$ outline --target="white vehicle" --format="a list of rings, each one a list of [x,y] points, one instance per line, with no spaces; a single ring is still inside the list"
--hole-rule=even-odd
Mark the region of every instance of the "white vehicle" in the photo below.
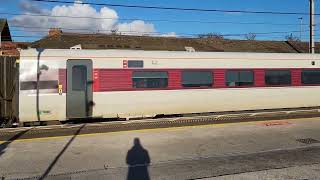
[[[160,115],[232,111],[254,110],[288,108],[313,107],[320,106],[320,56],[309,54],[244,53],[204,52],[143,51],[139,50],[92,50],[48,49],[41,51],[34,49],[22,50],[19,65],[19,91],[16,103],[18,107],[17,118],[19,122],[46,121],[56,120],[63,121],[70,119],[87,118],[117,118],[152,117]],[[37,80],[37,70],[39,70],[39,77]]]

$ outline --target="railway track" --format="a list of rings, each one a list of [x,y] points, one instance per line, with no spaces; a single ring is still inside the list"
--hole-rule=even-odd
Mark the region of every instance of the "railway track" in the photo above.
[[[278,111],[261,111],[230,113],[225,114],[221,113],[204,115],[198,116],[192,115],[181,117],[154,119],[133,120],[129,121],[98,122],[96,123],[69,124],[46,126],[12,128],[0,129],[0,141],[13,141],[19,139],[26,139],[61,136],[70,136],[84,134],[103,133],[110,132],[125,131],[147,129],[153,129],[175,127],[192,126],[214,124],[255,121],[276,120],[320,117],[320,108],[311,109],[309,108],[301,108],[294,110],[291,109]]]

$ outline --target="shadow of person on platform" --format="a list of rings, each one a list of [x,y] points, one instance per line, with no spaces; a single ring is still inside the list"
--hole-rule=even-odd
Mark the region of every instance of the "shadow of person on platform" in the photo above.
[[[128,171],[127,180],[150,180],[148,169],[148,167],[150,163],[150,159],[148,151],[145,149],[143,147],[140,142],[139,138],[135,138],[133,147],[128,151],[126,159],[126,163],[128,164]]]
[[[15,134],[7,140],[6,140],[2,143],[0,143],[0,156],[1,156],[5,153],[6,147],[7,149],[9,145],[13,142],[18,139],[30,130],[28,129],[29,130],[24,130],[19,132]]]

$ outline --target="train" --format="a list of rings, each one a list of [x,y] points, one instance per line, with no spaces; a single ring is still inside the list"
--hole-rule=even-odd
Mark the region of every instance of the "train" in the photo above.
[[[30,49],[20,51],[20,58],[16,61],[18,72],[16,99],[16,118],[22,123],[40,121],[56,121],[79,120],[89,118],[122,118],[126,119],[137,118],[147,118],[162,115],[174,115],[194,113],[220,112],[312,107],[320,107],[320,55],[314,54],[228,52],[203,52],[169,51],[116,50],[52,49]]]

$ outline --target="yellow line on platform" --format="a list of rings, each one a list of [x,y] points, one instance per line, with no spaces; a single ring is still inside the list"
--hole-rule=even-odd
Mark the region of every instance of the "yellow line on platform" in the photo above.
[[[299,119],[295,119],[275,120],[256,121],[244,122],[238,122],[228,123],[214,124],[187,126],[177,127],[159,128],[149,129],[131,130],[127,130],[111,132],[98,133],[82,134],[76,135],[76,137],[82,137],[93,136],[111,134],[117,134],[131,132],[142,132],[161,131],[169,131],[185,129],[190,128],[201,128],[208,127],[221,126],[232,125],[259,124],[278,121],[287,121],[314,120],[317,118],[303,118]],[[65,138],[72,137],[75,135],[67,135],[63,136],[44,137],[38,138],[22,139],[18,139],[13,141],[0,141],[0,144],[8,142],[27,142],[41,140],[45,140],[60,139]]]

